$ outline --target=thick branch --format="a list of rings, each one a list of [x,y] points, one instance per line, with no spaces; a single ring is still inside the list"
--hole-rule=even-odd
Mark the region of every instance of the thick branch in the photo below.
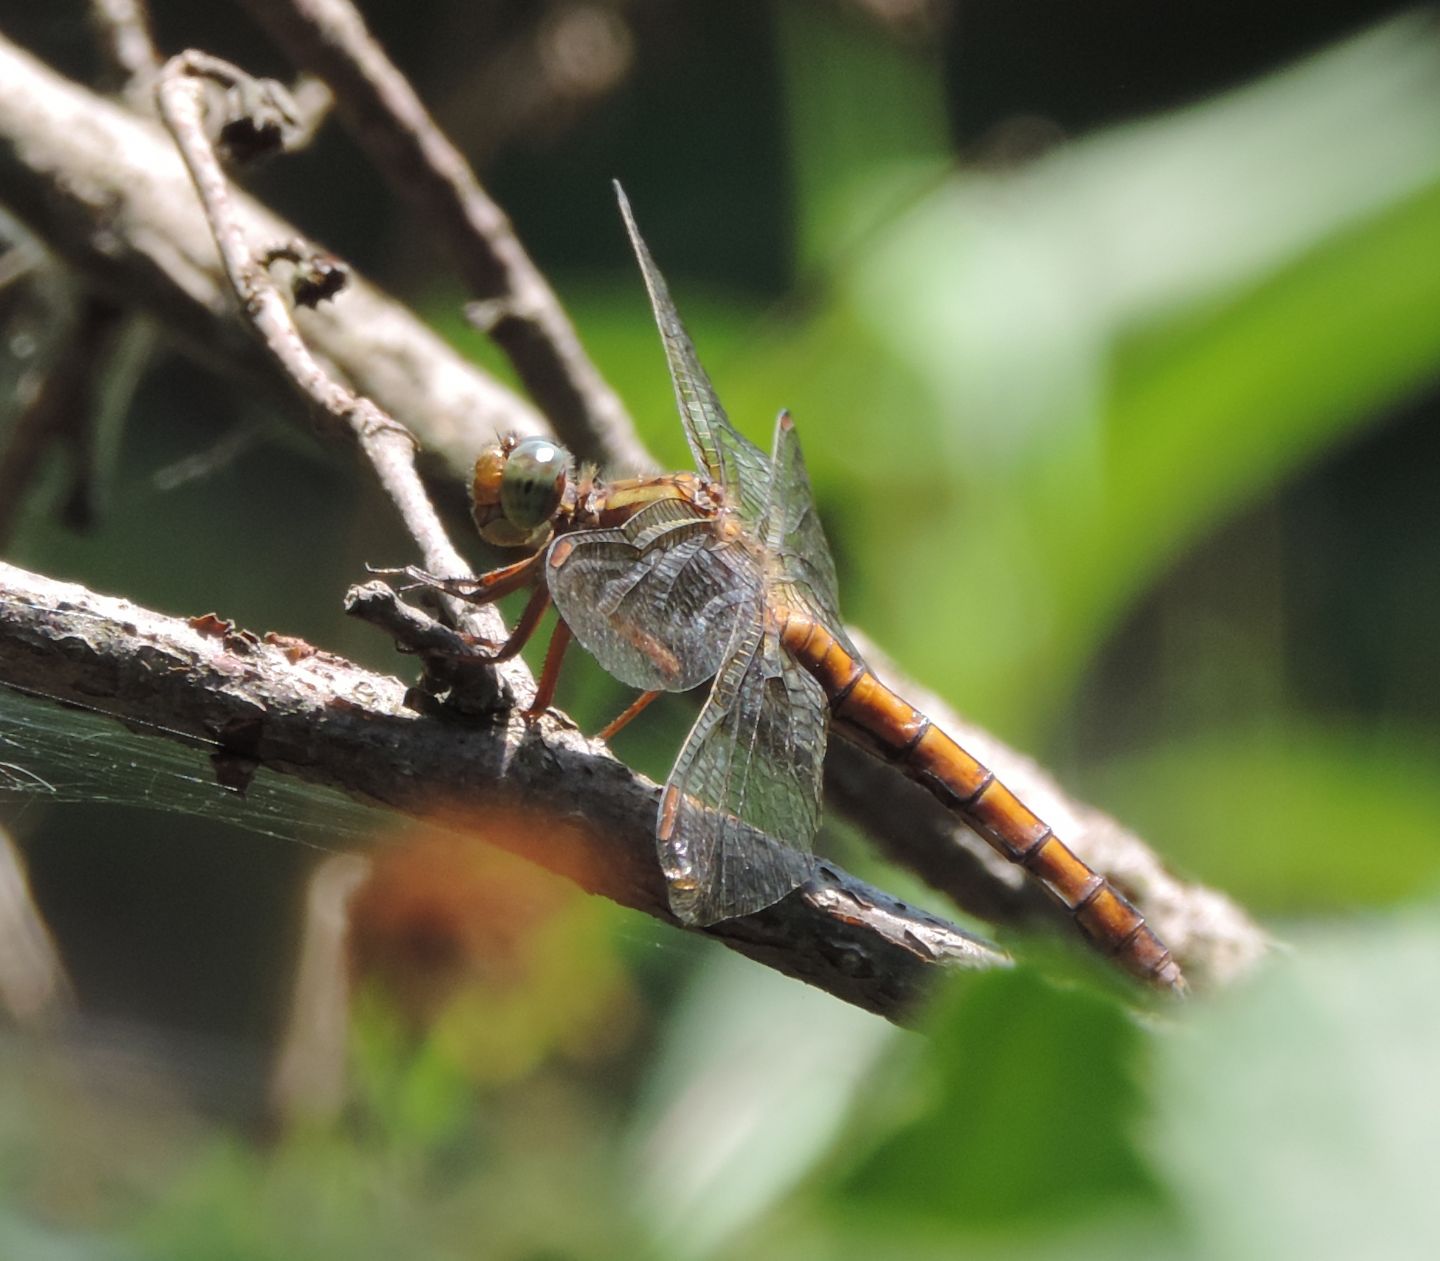
[[[172,738],[204,740],[232,759],[341,790],[360,799],[464,830],[566,876],[589,890],[673,924],[653,842],[658,789],[560,720],[474,724],[417,714],[404,707],[405,685],[328,654],[299,652],[294,643],[269,643],[210,618],[183,621],[0,564],[0,682],[102,710]],[[1005,957],[946,923],[898,902],[823,863],[811,883],[761,914],[713,926],[706,934],[768,966],[891,1019],[903,1019],[946,969],[1001,966]]]
[[[128,307],[149,311],[187,352],[228,374],[260,381],[293,407],[293,395],[240,317],[187,172],[169,138],[157,125],[64,79],[0,37],[0,186],[5,200],[47,246],[81,272],[86,283]],[[458,477],[467,471],[477,449],[499,432],[543,433],[544,425],[534,408],[465,360],[401,306],[353,275],[342,304],[300,313],[296,319],[309,346],[337,369],[347,382],[405,424]],[[235,194],[236,213],[252,240],[285,241],[303,234],[244,195]]]

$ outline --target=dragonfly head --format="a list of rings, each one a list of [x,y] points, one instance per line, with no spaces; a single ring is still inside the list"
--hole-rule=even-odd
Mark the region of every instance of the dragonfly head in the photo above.
[[[495,545],[510,547],[538,547],[551,533],[553,519],[563,503],[572,459],[564,447],[546,438],[520,438],[510,435],[483,451],[475,463],[471,486],[472,516],[483,539]]]

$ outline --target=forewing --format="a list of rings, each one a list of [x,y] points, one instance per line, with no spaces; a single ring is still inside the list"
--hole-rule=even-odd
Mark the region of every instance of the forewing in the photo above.
[[[829,713],[819,685],[785,655],[765,628],[758,607],[738,628],[725,662],[665,786],[657,829],[659,856],[668,881],[671,908],[683,922],[703,925],[755,912],[775,902],[808,879],[814,864],[808,852],[820,819],[821,774]]]
[[[694,515],[677,500],[660,500],[633,516],[622,528],[586,531],[558,537],[551,545],[545,563],[546,580],[557,609],[580,643],[608,673],[630,686],[648,690],[681,691],[697,685],[717,672],[742,608],[755,602],[759,579],[752,554],[715,538],[712,520]]]
[[[686,435],[698,469],[737,497],[739,509],[746,522],[760,522],[768,492],[769,460],[731,424],[672,301],[667,286],[636,225],[628,200],[617,180],[615,188],[629,237],[641,268],[664,349]]]

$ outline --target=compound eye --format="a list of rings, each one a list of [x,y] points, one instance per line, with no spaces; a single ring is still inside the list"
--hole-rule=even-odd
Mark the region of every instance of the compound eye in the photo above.
[[[505,517],[522,532],[533,532],[547,524],[560,506],[566,486],[570,456],[565,448],[547,439],[529,438],[518,443],[508,456],[501,480],[500,503]]]

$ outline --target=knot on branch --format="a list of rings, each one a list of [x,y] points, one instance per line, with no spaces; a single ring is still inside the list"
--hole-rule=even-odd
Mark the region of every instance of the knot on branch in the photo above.
[[[290,263],[294,268],[290,279],[291,296],[296,306],[314,310],[322,301],[332,299],[342,291],[349,282],[349,269],[334,255],[309,242],[297,238],[274,246],[260,254],[260,264],[268,270],[278,262]]]
[[[350,587],[344,599],[344,611],[389,633],[401,651],[420,657],[423,668],[422,688],[407,692],[406,704],[417,711],[434,714],[440,710],[471,716],[491,716],[513,707],[513,697],[492,666],[479,659],[484,647],[476,638],[448,626],[401,599],[398,593],[384,582],[374,581]]]
[[[223,116],[217,134],[218,144],[229,159],[238,165],[252,164],[288,150],[302,133],[299,110],[287,88],[276,80],[243,76],[225,92]]]

